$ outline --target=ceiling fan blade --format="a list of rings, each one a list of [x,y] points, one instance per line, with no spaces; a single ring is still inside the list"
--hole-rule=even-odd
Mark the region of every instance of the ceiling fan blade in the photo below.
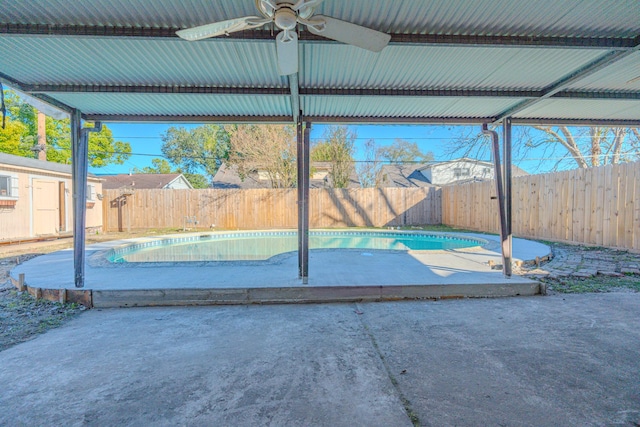
[[[276,37],[276,46],[278,69],[280,75],[288,75],[297,73],[298,69],[298,37],[295,31],[281,31]]]
[[[330,17],[321,15],[314,15],[308,22],[304,22],[311,33],[344,43],[352,45],[375,52],[379,52],[389,43],[391,36],[388,34],[355,24]]]
[[[177,31],[176,34],[183,39],[190,41],[194,41],[222,35],[258,27],[272,20],[254,16],[248,16],[250,17],[245,17],[222,21]]]

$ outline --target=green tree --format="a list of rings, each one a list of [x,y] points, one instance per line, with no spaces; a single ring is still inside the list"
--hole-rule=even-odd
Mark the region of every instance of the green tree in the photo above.
[[[135,167],[134,170],[135,173],[149,174],[160,174],[181,173],[173,170],[170,164],[167,160],[159,158],[154,158],[151,160],[152,166],[147,166],[140,169],[140,168]]]
[[[383,160],[385,160],[391,163],[424,162],[433,161],[434,157],[433,152],[427,152],[425,153],[420,150],[417,143],[397,138],[394,143],[388,146],[379,147],[379,157]]]
[[[228,157],[229,145],[229,134],[222,126],[207,124],[189,130],[184,127],[170,127],[162,136],[162,152],[170,162],[179,167],[184,173],[193,174],[204,172],[210,179],[214,176],[222,161]]]
[[[227,161],[228,165],[236,167],[240,176],[243,180],[252,173],[265,173],[268,177],[272,188],[288,188],[295,187],[297,182],[296,149],[295,129],[291,126],[269,125],[236,125],[227,127],[230,137],[230,147]]]
[[[331,169],[329,173],[334,188],[347,188],[350,182],[351,176],[354,170],[354,145],[357,134],[345,126],[329,126],[325,130],[322,140],[315,144],[311,147],[310,154],[311,161],[320,162],[331,162]]]
[[[33,156],[33,152],[24,144],[21,144],[21,139],[25,131],[25,126],[20,122],[13,120],[7,120],[6,123],[5,128],[0,127],[0,152],[25,157]]]
[[[134,173],[153,174],[161,174],[182,173],[181,169],[172,169],[171,165],[167,160],[159,158],[155,158],[151,160],[153,166],[148,166],[141,168],[134,168]],[[205,188],[209,188],[209,183],[207,179],[204,175],[200,174],[183,173],[184,177],[188,180],[193,187],[197,189]]]
[[[34,154],[32,149],[37,143],[37,110],[20,99],[13,91],[5,90],[5,100],[8,113],[7,128],[0,131],[0,135],[4,135],[4,139],[0,136],[0,149],[5,152],[32,158]],[[110,129],[103,125],[101,132],[89,134],[88,151],[89,165],[93,167],[101,167],[111,164],[123,164],[130,156],[131,148],[129,143],[115,140]],[[56,120],[48,116],[45,121],[46,137],[47,144],[46,151],[47,160],[59,163],[71,163],[70,120]],[[17,130],[21,130],[21,134],[17,137]]]
[[[209,182],[205,176],[201,174],[197,174],[183,173],[184,176],[195,189],[202,189],[209,188],[210,186]]]

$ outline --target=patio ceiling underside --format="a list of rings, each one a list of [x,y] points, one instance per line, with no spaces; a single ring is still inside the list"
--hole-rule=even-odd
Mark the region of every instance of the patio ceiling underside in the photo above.
[[[301,117],[313,122],[494,123],[508,116],[516,122],[640,125],[640,2],[593,0],[570,5],[555,1],[457,0],[430,5],[422,1],[358,0],[325,0],[316,11],[392,34],[391,42],[380,54],[322,39],[300,28],[299,73],[287,77],[278,75],[273,30],[265,28],[197,42],[185,42],[174,35],[177,29],[256,13],[254,1],[89,0],[73,3],[49,0],[34,8],[16,0],[0,11],[0,81],[62,108],[80,110],[88,121],[289,122]]]

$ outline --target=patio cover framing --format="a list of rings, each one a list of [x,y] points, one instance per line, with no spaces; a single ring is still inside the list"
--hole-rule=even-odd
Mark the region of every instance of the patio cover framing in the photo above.
[[[300,72],[285,78],[276,74],[274,32],[268,27],[194,43],[182,41],[174,33],[178,29],[255,13],[254,0],[207,2],[195,0],[88,0],[71,4],[57,0],[42,0],[37,7],[17,0],[7,2],[0,12],[0,82],[41,100],[72,115],[74,179],[74,200],[82,200],[86,177],[86,142],[80,120],[103,122],[134,122],[295,123],[299,146],[308,148],[308,130],[311,123],[475,124],[489,129],[503,124],[504,173],[501,204],[504,243],[510,235],[510,165],[511,125],[544,124],[640,126],[640,3],[634,0],[574,2],[511,0],[453,0],[446,2],[411,0],[324,0],[316,12],[391,33],[391,43],[379,55],[323,39],[300,28]],[[83,203],[75,203],[75,286],[83,286],[84,238]],[[299,176],[300,234],[305,234],[304,175]],[[308,249],[300,240],[300,278],[306,279],[304,255]],[[299,150],[299,167],[309,169],[304,150]],[[510,246],[502,244],[505,267],[509,264]],[[499,140],[492,136],[495,152]],[[498,170],[501,160],[493,155]]]

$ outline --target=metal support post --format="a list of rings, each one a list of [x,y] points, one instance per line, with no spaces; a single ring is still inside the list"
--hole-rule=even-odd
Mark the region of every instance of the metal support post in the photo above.
[[[302,159],[303,169],[302,173],[303,193],[303,215],[302,219],[303,223],[302,248],[302,278],[303,284],[308,284],[308,270],[309,248],[309,198],[310,176],[310,137],[311,123],[307,122],[304,130],[303,145],[303,154]]]
[[[297,122],[297,158],[298,212],[298,247],[299,279],[302,279],[303,284],[308,284],[308,263],[309,241],[309,137],[311,124],[307,122],[304,131],[302,119]]]
[[[303,263],[302,257],[303,249],[302,239],[303,233],[303,182],[302,175],[303,167],[302,163],[303,155],[303,124],[299,119],[296,123],[296,130],[297,154],[296,158],[297,164],[297,198],[298,220],[298,266],[299,270],[297,278],[302,279],[303,275],[302,267]]]
[[[504,268],[504,275],[511,278],[512,272],[512,121],[511,117],[506,117],[503,122],[503,155],[504,171],[503,175],[504,183],[504,196],[506,232],[506,238],[504,252],[504,257],[505,261]]]
[[[87,147],[83,142],[81,136],[81,114],[79,110],[74,110],[72,114],[70,123],[71,131],[72,161],[72,186],[74,219],[73,224],[74,252],[74,279],[75,287],[80,288],[84,286],[85,233],[86,213],[86,198],[88,166],[88,158]]]
[[[494,163],[496,192],[497,192],[499,212],[500,224],[501,247],[503,267],[503,272],[506,277],[510,277],[510,268],[508,269],[509,273],[507,275],[507,262],[511,263],[511,259],[506,259],[506,251],[507,231],[505,209],[505,198],[504,193],[502,171],[500,163],[500,155],[499,138],[497,132],[488,129],[488,125],[486,123],[482,125],[482,132],[487,135],[491,136],[492,140],[492,154]]]
[[[73,233],[74,239],[74,279],[75,287],[80,288],[84,287],[85,267],[86,204],[88,168],[88,140],[89,132],[99,132],[101,129],[101,123],[97,122],[94,128],[81,129],[82,120],[80,110],[74,110],[71,116],[72,172],[73,209],[74,213]]]

